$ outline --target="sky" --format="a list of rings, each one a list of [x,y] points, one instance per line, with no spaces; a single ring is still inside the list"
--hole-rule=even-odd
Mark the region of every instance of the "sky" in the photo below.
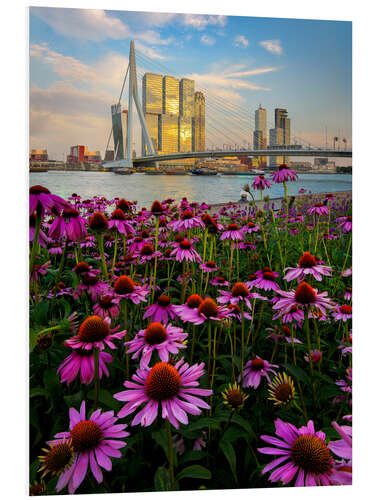
[[[127,65],[130,40],[135,40],[138,77],[147,71],[195,79],[196,90],[202,90],[206,96],[206,148],[236,143],[242,146],[252,143],[255,109],[261,104],[267,111],[268,128],[274,127],[274,108],[287,108],[291,122],[291,132],[296,141],[314,146],[332,146],[334,136],[347,139],[347,146],[351,148],[352,98],[352,27],[351,22],[247,17],[237,16],[180,14],[32,7],[30,11],[30,148],[47,149],[50,158],[60,160],[68,154],[70,146],[78,144],[87,145],[90,151],[99,150],[104,154],[111,128],[110,106],[118,100]],[[135,130],[135,149],[140,152],[140,128],[136,119]],[[122,101],[126,108],[127,96],[125,91]]]

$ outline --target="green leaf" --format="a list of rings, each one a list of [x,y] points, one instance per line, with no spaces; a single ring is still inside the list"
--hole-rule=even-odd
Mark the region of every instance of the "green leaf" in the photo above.
[[[165,428],[164,428],[159,431],[152,432],[152,437],[156,442],[159,446],[161,446],[164,451],[167,460],[169,459],[168,450],[168,444],[166,432]],[[172,451],[173,461],[174,465],[177,465],[177,461],[175,449],[173,447]]]
[[[120,407],[116,400],[113,397],[113,396],[108,390],[104,389],[99,389],[98,401],[103,404],[117,412],[117,410],[118,412]],[[94,390],[91,390],[87,395],[88,398],[94,400],[95,397]]]
[[[212,476],[210,471],[206,468],[200,465],[192,465],[183,469],[176,477],[177,480],[188,477],[188,478],[205,479],[211,479]]]
[[[237,484],[236,465],[236,457],[234,449],[231,443],[222,439],[223,440],[220,440],[219,446],[221,450],[227,459],[229,463],[231,470]]]
[[[300,380],[304,383],[308,385],[310,384],[310,379],[306,372],[302,369],[293,365],[292,365],[286,363],[282,364],[281,364],[291,375]]]
[[[31,388],[29,395],[30,398],[38,396],[43,396],[48,397],[48,393],[46,389],[41,387],[36,387],[32,389]]]
[[[233,442],[242,437],[246,438],[248,435],[247,431],[246,431],[235,426],[233,426],[228,429],[227,429],[222,437],[223,442],[224,441]]]
[[[34,349],[37,343],[38,336],[38,332],[32,329],[30,329],[29,338],[29,348],[31,353]]]
[[[249,422],[241,416],[239,414],[235,414],[232,418],[232,422],[236,423],[236,424],[241,426],[242,428],[246,430],[248,434],[251,439],[254,439],[256,436]]]
[[[159,467],[156,472],[154,476],[154,487],[156,491],[171,491],[172,487],[170,479],[169,472],[165,467]]]

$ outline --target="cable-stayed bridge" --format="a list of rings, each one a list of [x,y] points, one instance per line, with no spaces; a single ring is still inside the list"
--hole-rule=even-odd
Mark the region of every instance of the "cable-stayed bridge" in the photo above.
[[[249,112],[231,100],[226,99],[214,92],[209,90],[198,84],[195,89],[204,92],[206,107],[206,135],[207,149],[203,151],[178,152],[166,154],[158,154],[155,149],[149,133],[138,92],[138,83],[142,81],[143,74],[147,72],[153,72],[161,74],[174,74],[158,61],[152,60],[142,53],[137,53],[137,58],[144,72],[137,72],[134,42],[130,42],[129,61],[118,102],[120,105],[123,94],[127,94],[128,106],[128,116],[126,158],[104,163],[105,168],[130,168],[142,165],[153,164],[157,166],[159,161],[229,157],[259,156],[294,156],[305,157],[316,156],[352,158],[352,150],[346,148],[346,139],[342,139],[345,148],[340,148],[340,138],[334,137],[333,141],[333,148],[328,148],[327,143],[323,146],[314,145],[302,138],[295,135],[291,137],[291,146],[282,146],[277,150],[275,146],[265,149],[252,149],[249,140],[255,129],[255,121],[251,116]],[[144,156],[132,157],[134,130],[133,107],[134,103],[139,120],[144,141],[147,147],[148,154]],[[269,121],[266,128],[273,128]],[[176,78],[182,78],[182,75],[175,75]],[[128,80],[128,88],[124,87]],[[107,150],[111,136],[111,134],[107,144]],[[217,144],[223,144],[219,148]]]

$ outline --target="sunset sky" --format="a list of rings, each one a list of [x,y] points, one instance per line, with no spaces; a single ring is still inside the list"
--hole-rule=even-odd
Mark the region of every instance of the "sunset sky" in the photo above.
[[[238,144],[252,143],[254,112],[259,104],[267,109],[269,128],[274,127],[274,107],[287,107],[291,121],[292,135],[318,146],[325,146],[325,127],[328,134],[328,143],[331,147],[333,136],[345,137],[351,147],[351,130],[352,54],[351,23],[347,22],[182,14],[165,14],[138,12],[50,8],[30,7],[30,148],[47,148],[50,158],[62,160],[71,145],[82,144],[103,154],[111,127],[110,105],[117,101],[127,65],[130,39],[135,41],[139,78],[146,71],[195,79],[197,90],[201,89],[206,93],[208,102],[207,147],[229,142],[226,130],[230,129],[229,138],[236,137]],[[224,122],[220,111],[220,104],[232,109],[232,122],[226,121],[226,129],[221,133],[214,131]],[[139,127],[137,125],[135,147],[139,152],[140,140]],[[126,106],[127,96],[123,100]]]

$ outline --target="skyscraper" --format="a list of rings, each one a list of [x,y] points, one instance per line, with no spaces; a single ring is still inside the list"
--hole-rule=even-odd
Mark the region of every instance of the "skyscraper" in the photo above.
[[[194,95],[194,113],[192,131],[193,138],[192,143],[193,147],[193,151],[205,151],[205,98],[202,92],[197,91]]]
[[[267,149],[267,111],[259,105],[258,109],[255,112],[255,129],[253,135],[253,145],[254,149]],[[258,157],[259,163],[263,165],[267,165],[267,156]]]
[[[142,95],[143,113],[163,114],[163,80],[162,75],[155,74],[151,73],[145,73],[142,80]]]
[[[124,159],[126,155],[127,149],[127,134],[128,114],[128,110],[121,110],[121,104],[116,104],[111,106],[112,121],[112,125],[114,145],[114,150],[115,160]]]
[[[286,109],[276,108],[275,111],[275,128],[270,130],[270,147],[276,148],[277,147],[285,148],[290,145],[290,120]],[[270,156],[270,166],[275,167],[282,163],[289,163],[290,159],[288,156]]]
[[[187,118],[193,118],[194,112],[194,91],[195,83],[193,80],[182,78],[180,81],[180,115],[181,115]]]
[[[195,81],[184,78],[180,80],[170,75],[159,75],[151,73],[146,73],[143,78],[143,91],[142,102],[147,127],[156,151],[162,153],[186,152],[194,150],[199,151],[205,150],[205,100],[202,92],[194,92]],[[144,139],[142,137],[142,154],[148,154]]]
[[[158,149],[162,154],[178,152],[178,130],[179,132],[178,122],[179,118],[178,115],[166,114],[161,114],[159,116],[158,139]]]
[[[179,80],[172,76],[167,75],[163,77],[163,114],[167,114],[178,115],[179,113],[180,102],[179,89]]]

